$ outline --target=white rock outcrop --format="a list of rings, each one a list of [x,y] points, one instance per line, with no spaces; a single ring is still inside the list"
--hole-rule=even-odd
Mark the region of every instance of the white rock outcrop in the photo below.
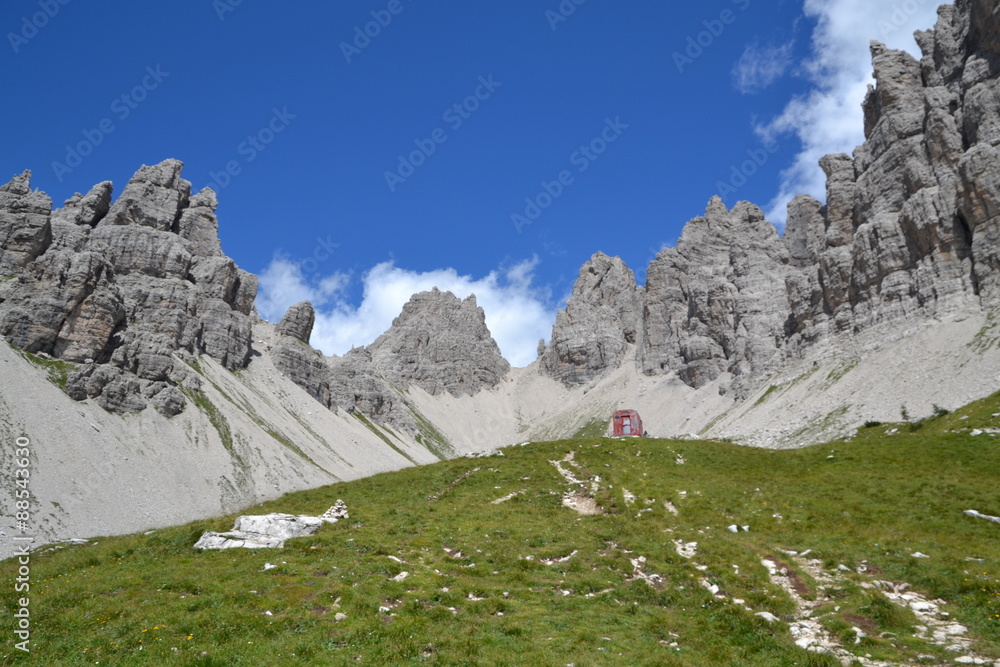
[[[315,534],[322,525],[348,518],[347,506],[339,499],[336,504],[320,517],[275,513],[264,515],[246,515],[237,518],[231,531],[224,533],[206,531],[193,547],[200,550],[215,549],[248,548],[282,548],[286,540]]]

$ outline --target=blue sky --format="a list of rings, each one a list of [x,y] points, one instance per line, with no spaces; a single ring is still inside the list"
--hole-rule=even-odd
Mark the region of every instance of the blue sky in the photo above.
[[[549,334],[555,310],[568,295],[582,263],[597,251],[621,256],[643,281],[647,264],[726,182],[725,201],[754,200],[780,228],[784,201],[795,191],[823,195],[816,159],[826,151],[849,150],[861,140],[860,105],[869,72],[868,38],[912,49],[911,30],[933,26],[933,2],[876,0],[716,0],[698,3],[515,0],[499,3],[414,0],[299,1],[177,0],[170,3],[64,0],[9,0],[0,5],[0,61],[5,83],[0,179],[32,168],[34,185],[61,202],[103,180],[112,180],[118,193],[138,166],[178,157],[195,189],[211,184],[218,192],[222,247],[242,267],[263,277],[258,309],[271,320],[300,298],[311,298],[321,311],[312,342],[331,354],[370,342],[387,327],[411,292],[436,285],[465,296],[474,290],[505,355],[517,366],[532,361],[537,340]]]

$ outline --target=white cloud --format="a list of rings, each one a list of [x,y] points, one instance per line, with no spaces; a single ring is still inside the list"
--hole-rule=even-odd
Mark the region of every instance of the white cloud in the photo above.
[[[796,194],[806,193],[825,201],[825,178],[817,163],[821,156],[831,153],[850,152],[864,140],[861,106],[868,84],[873,82],[869,46],[870,40],[882,41],[892,48],[906,50],[919,59],[920,53],[912,36],[914,31],[931,28],[935,23],[938,0],[805,0],[804,13],[818,22],[811,38],[812,54],[802,70],[814,86],[811,91],[790,101],[781,115],[757,129],[763,137],[779,137],[783,134],[794,134],[803,146],[783,175],[779,192],[769,205],[768,219],[780,226],[784,224],[787,204]]]
[[[747,46],[742,55],[733,68],[732,73],[734,84],[739,91],[745,94],[755,93],[769,86],[785,74],[794,61],[792,51],[795,42],[789,42],[780,46],[769,45],[762,48],[759,43],[755,41]]]
[[[257,306],[262,318],[278,322],[289,306],[303,300],[311,300],[318,314],[310,343],[327,354],[343,354],[353,347],[370,344],[388,328],[413,294],[435,288],[451,292],[463,299],[474,293],[485,313],[487,325],[505,357],[514,366],[525,366],[535,360],[538,340],[549,338],[556,311],[546,290],[533,286],[534,271],[539,259],[527,260],[493,272],[479,279],[461,275],[452,268],[423,272],[408,271],[388,262],[379,263],[362,276],[363,296],[359,306],[349,303],[346,290],[351,284],[350,276],[338,273],[322,278],[306,277],[300,265],[278,255],[261,274]]]

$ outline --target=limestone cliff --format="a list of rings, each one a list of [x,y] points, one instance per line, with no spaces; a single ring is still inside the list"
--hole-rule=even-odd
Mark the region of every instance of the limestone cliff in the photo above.
[[[178,386],[189,376],[188,367],[176,355],[209,355],[231,370],[245,367],[251,355],[251,314],[257,287],[256,277],[240,269],[221,252],[214,213],[218,201],[211,189],[192,195],[190,183],[181,178],[182,163],[169,159],[158,165],[141,168],[112,205],[110,183],[97,184],[86,196],[75,194],[60,211],[50,212],[46,195],[31,191],[27,172],[0,190],[0,236],[8,239],[0,261],[13,278],[0,285],[0,334],[17,348],[80,365],[68,378],[66,393],[79,400],[93,398],[110,411],[125,412],[140,410],[151,404],[166,415],[178,414],[186,402]]]
[[[911,330],[960,313],[1000,306],[1000,50],[995,5],[984,0],[960,0],[953,6],[941,6],[936,29],[917,33],[922,61],[873,41],[871,49],[876,83],[863,101],[866,140],[852,155],[828,155],[819,162],[827,177],[826,204],[801,195],[790,203],[783,239],[756,206],[740,201],[731,212],[716,198],[709,203],[705,215],[689,222],[675,248],[664,249],[649,267],[638,307],[609,308],[609,297],[593,289],[594,259],[584,267],[565,311],[559,314],[542,365],[544,372],[568,384],[586,384],[606,375],[623,363],[624,334],[606,329],[638,329],[637,368],[649,375],[674,373],[694,389],[721,377],[720,392],[732,385],[742,397],[790,360],[815,352],[819,346],[840,344],[863,332]],[[635,283],[625,278],[616,291],[631,303]]]

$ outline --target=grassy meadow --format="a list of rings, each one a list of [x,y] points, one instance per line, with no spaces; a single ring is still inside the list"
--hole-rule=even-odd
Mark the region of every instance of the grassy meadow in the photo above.
[[[97,538],[94,544],[35,551],[31,561],[31,653],[16,651],[10,626],[0,663],[62,665],[620,665],[817,665],[841,665],[840,659],[800,648],[789,633],[797,605],[769,576],[762,558],[786,566],[802,598],[832,600],[813,614],[847,652],[891,663],[948,664],[960,654],[914,636],[912,611],[887,602],[871,581],[906,582],[966,627],[976,654],[1000,661],[1000,525],[963,515],[968,508],[1000,516],[1000,439],[983,430],[1000,424],[1000,397],[995,396],[956,412],[917,423],[869,425],[851,439],[798,450],[769,451],[721,442],[587,438],[506,448],[501,455],[458,459],[290,495],[249,509],[240,514],[278,512],[318,515],[343,498],[351,517],[278,550],[195,551],[192,546],[204,530],[229,531],[236,515],[129,536]],[[788,554],[805,551],[838,577],[836,584],[818,582]],[[0,562],[7,611],[16,610],[15,561]],[[572,491],[601,512],[585,516],[563,505],[563,494]],[[685,558],[676,546],[697,542],[696,554]],[[571,485],[552,460],[584,483]]]

